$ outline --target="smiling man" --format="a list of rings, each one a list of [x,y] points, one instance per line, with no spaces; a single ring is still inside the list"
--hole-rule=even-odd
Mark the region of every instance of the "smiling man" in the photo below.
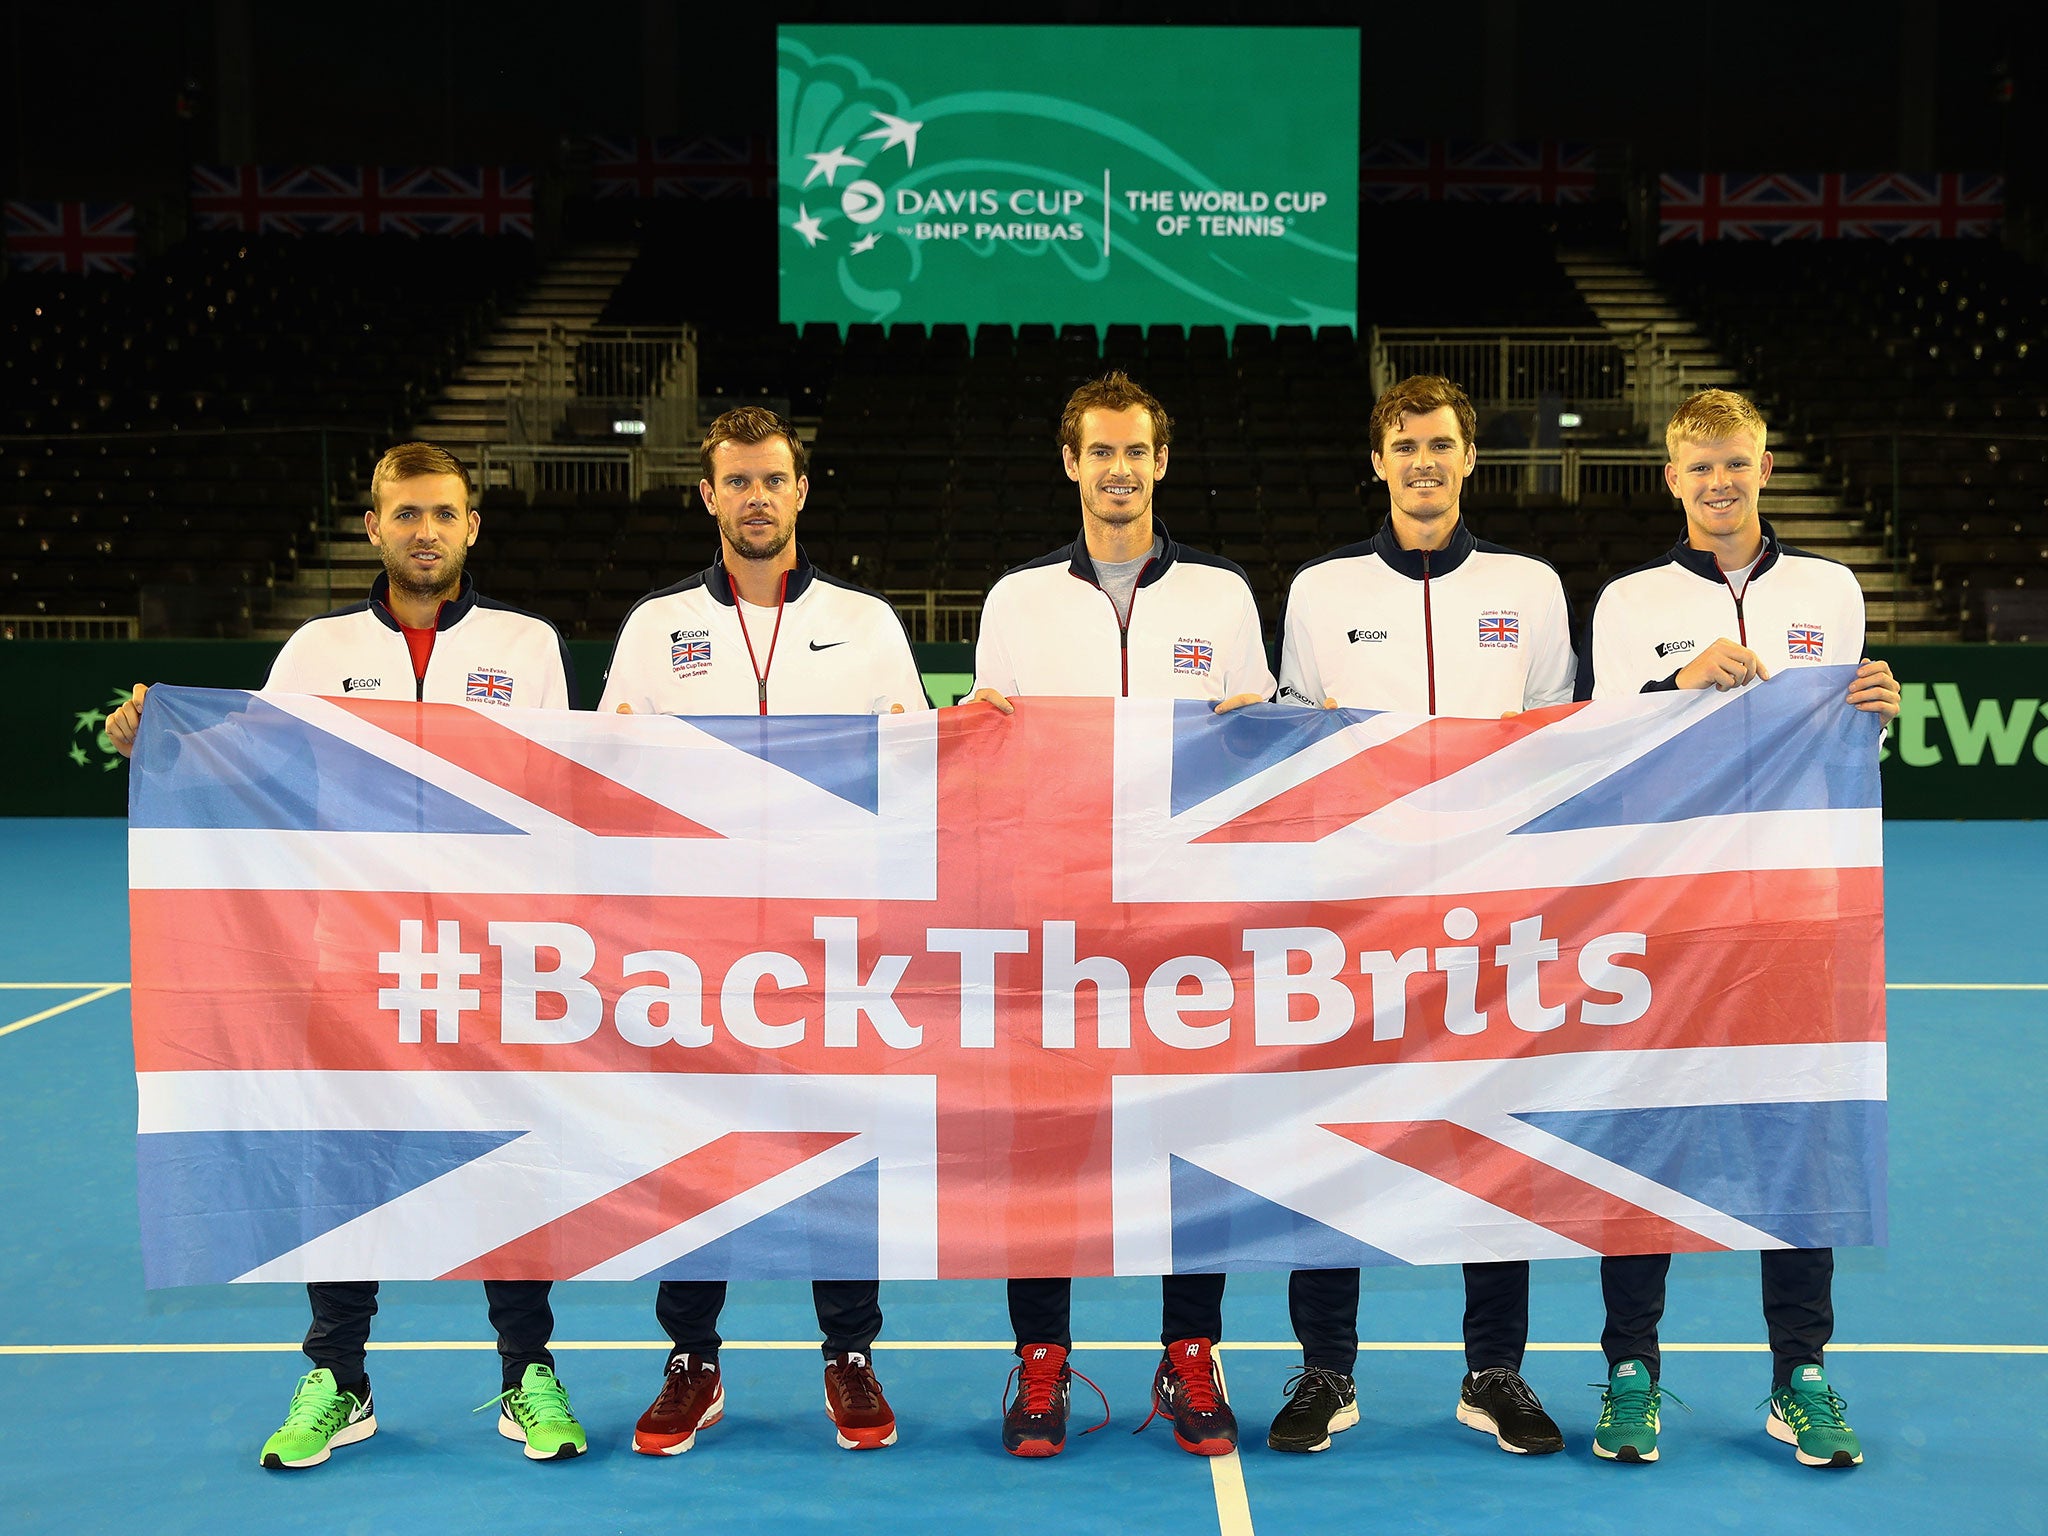
[[[1710,389],[1684,400],[1668,423],[1666,482],[1685,514],[1685,538],[1663,556],[1608,583],[1595,604],[1589,660],[1577,683],[1580,696],[1599,698],[1673,689],[1734,689],[1762,682],[1789,667],[1858,661],[1845,702],[1889,722],[1899,711],[1899,690],[1887,663],[1864,658],[1865,606],[1859,583],[1847,566],[1780,542],[1758,507],[1772,469],[1764,419],[1751,402],[1727,390]],[[1822,1356],[1833,1331],[1833,1250],[1792,1248],[1761,1251],[1762,1304],[1774,1367],[1766,1431],[1791,1446],[1801,1465],[1844,1467],[1861,1463],[1863,1450],[1825,1373]],[[1657,1460],[1661,1394],[1658,1340],[1670,1255],[1611,1257],[1601,1264],[1608,1319],[1602,1341],[1611,1372],[1595,1437],[1596,1456],[1623,1461]]]
[[[464,569],[481,524],[470,479],[461,461],[437,445],[415,442],[389,449],[374,467],[364,529],[386,567],[367,600],[308,621],[288,639],[273,663],[264,691],[522,708],[573,708],[573,675],[561,637],[549,622],[481,596]],[[303,1347],[314,1368],[298,1382],[285,1422],[262,1447],[260,1462],[274,1471],[299,1469],[325,1463],[333,1449],[368,1439],[378,1428],[364,1358],[378,1304],[378,1284],[368,1280],[312,1283],[306,1287],[313,1319]],[[535,1460],[566,1459],[583,1453],[587,1440],[554,1373],[549,1345],[553,1324],[548,1281],[485,1281],[490,1320],[497,1334],[504,1391],[498,1429]],[[106,727],[118,751],[130,755],[148,689],[139,686]]]
[[[1281,697],[1295,703],[1490,719],[1571,699],[1575,669],[1566,600],[1557,573],[1544,561],[1476,539],[1463,517],[1462,491],[1476,464],[1476,412],[1462,388],[1441,376],[1413,376],[1389,387],[1369,418],[1372,467],[1389,488],[1390,514],[1372,539],[1345,547],[1302,568],[1292,584],[1285,617],[1281,669]],[[1520,1373],[1529,1329],[1529,1263],[1505,1261],[1466,1264],[1465,1373],[1455,1417],[1517,1455],[1561,1451],[1562,1436]],[[1359,1421],[1354,1382],[1360,1279],[1357,1269],[1296,1271],[1289,1279],[1290,1312],[1304,1360],[1268,1436],[1272,1449],[1311,1453],[1329,1448],[1332,1434]]]
[[[1242,570],[1228,561],[1178,544],[1154,516],[1153,497],[1170,461],[1171,422],[1159,401],[1120,371],[1077,388],[1061,413],[1059,436],[1065,473],[1078,487],[1083,526],[1076,541],[1005,574],[987,594],[977,640],[973,699],[1011,715],[1014,695],[1207,699],[1220,712],[1263,701],[1273,692],[1255,600]],[[1224,1455],[1236,1450],[1237,1426],[1211,1354],[1222,1328],[1223,1274],[1162,1277],[1162,1359],[1154,1375],[1153,1411],[1170,1419],[1176,1444],[1193,1454]],[[1002,1428],[1004,1448],[1021,1457],[1047,1457],[1064,1449],[1069,1409],[1072,1281],[1067,1278],[1010,1279],[1008,1297],[1020,1364]]]
[[[771,410],[743,406],[718,417],[700,445],[700,498],[718,530],[718,553],[709,568],[640,601],[621,625],[600,710],[692,715],[773,714],[878,714],[930,707],[903,626],[884,598],[816,571],[795,540],[796,521],[808,497],[807,453],[792,425]],[[663,1280],[657,1291],[656,1316],[671,1342],[662,1388],[635,1425],[634,1448],[642,1454],[672,1456],[690,1451],[699,1431],[721,1422],[725,1408],[717,1326],[727,1289],[724,1281]],[[898,1440],[896,1419],[873,1369],[871,1352],[882,1325],[877,1280],[816,1280],[813,1301],[823,1339],[825,1404],[840,1448],[881,1449]],[[801,857],[803,828],[792,827],[793,857]]]

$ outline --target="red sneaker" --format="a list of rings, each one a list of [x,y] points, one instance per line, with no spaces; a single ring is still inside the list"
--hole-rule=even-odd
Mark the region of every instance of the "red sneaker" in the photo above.
[[[698,1431],[722,1420],[724,1401],[718,1364],[680,1353],[670,1360],[661,1392],[636,1423],[633,1445],[636,1452],[652,1455],[679,1455],[692,1449]]]
[[[1139,1428],[1140,1433],[1154,1418],[1164,1413],[1172,1424],[1176,1444],[1192,1454],[1213,1456],[1230,1454],[1237,1449],[1238,1427],[1218,1377],[1212,1355],[1212,1342],[1205,1338],[1177,1340],[1168,1345],[1154,1380],[1152,1412]]]
[[[824,1374],[826,1411],[833,1421],[839,1447],[850,1450],[880,1449],[894,1444],[898,1437],[896,1422],[867,1355],[858,1351],[841,1353],[826,1363]]]

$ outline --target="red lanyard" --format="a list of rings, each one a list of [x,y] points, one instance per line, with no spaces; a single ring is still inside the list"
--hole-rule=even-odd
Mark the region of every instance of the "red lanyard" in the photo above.
[[[786,590],[789,572],[783,571],[779,585],[775,624],[773,628],[765,667],[757,662],[745,618],[745,600],[734,590],[736,613],[747,649],[750,665],[756,678],[759,713],[765,716],[768,712],[768,677],[772,666],[786,599]]]

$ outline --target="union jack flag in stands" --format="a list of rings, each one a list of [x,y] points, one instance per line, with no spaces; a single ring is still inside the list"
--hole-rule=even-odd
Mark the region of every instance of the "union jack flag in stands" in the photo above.
[[[22,271],[133,274],[137,242],[134,204],[130,203],[36,202],[8,200],[4,205],[5,250],[9,264]]]
[[[1794,239],[1875,238],[1880,239],[1985,237],[1996,233],[2002,223],[2003,178],[1999,175],[1959,173],[1717,173],[1685,172],[1660,175],[1660,243],[1725,239],[1777,242]]]
[[[745,137],[707,137],[701,138],[592,136],[591,140],[592,186],[598,198],[699,198],[768,197],[775,189],[776,165],[772,149],[765,140]]]
[[[295,234],[360,233],[533,235],[533,177],[523,169],[480,166],[389,168],[355,166],[229,167],[195,165],[192,169],[190,203],[194,225],[206,229]]]
[[[468,673],[465,696],[467,700],[509,705],[513,697],[513,683],[510,675],[492,668]]]
[[[1849,669],[1802,668],[1738,692],[1668,692],[1483,721],[1260,706],[1217,717],[1203,701],[1020,699],[1009,721],[981,706],[876,718],[642,717],[171,688],[153,691],[131,777],[131,900],[143,1251],[150,1285],[312,1278],[958,1276],[1176,1272],[1866,1243],[1883,1240],[1885,1049],[1876,721],[1844,704]]]
[[[1595,187],[1595,155],[1589,144],[1543,142],[1409,141],[1380,140],[1366,147],[1361,159],[1361,196],[1376,202],[1419,200],[1560,204],[1591,201]]]
[[[1824,633],[1820,627],[1795,625],[1788,629],[1788,650],[1791,657],[1818,660],[1822,658],[1824,650]]]

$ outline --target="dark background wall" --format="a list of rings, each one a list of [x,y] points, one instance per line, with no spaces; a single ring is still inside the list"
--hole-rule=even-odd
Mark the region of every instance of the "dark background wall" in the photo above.
[[[873,20],[945,25],[960,16],[956,3],[810,4],[712,10],[674,0],[584,0],[572,6],[483,0],[378,0],[289,6],[256,0],[170,0],[147,4],[87,3],[8,6],[0,34],[0,193],[38,197],[144,197],[181,191],[187,160],[554,163],[568,138],[589,132],[773,134],[772,37],[776,21]],[[2048,143],[2043,7],[2034,0],[1992,0],[1967,7],[1912,0],[1717,8],[1496,0],[1373,9],[1289,0],[1117,5],[1071,0],[1066,4],[1010,6],[985,20],[1120,26],[1130,45],[1076,44],[1076,70],[1144,69],[1143,22],[1162,24],[1334,24],[1363,26],[1363,137],[1584,138],[1627,147],[1643,169],[2005,168],[2028,198]],[[1249,100],[1219,109],[1284,110],[1284,103]]]

